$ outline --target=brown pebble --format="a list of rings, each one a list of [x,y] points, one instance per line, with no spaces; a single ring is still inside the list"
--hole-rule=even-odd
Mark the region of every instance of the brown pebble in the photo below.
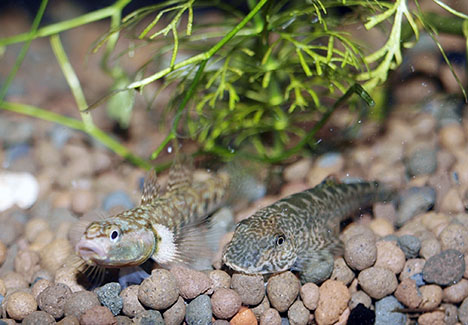
[[[13,293],[7,297],[6,306],[6,310],[9,316],[10,317],[15,320],[22,320],[32,312],[36,311],[37,307],[37,303],[32,294],[26,292],[18,291]]]
[[[422,297],[422,301],[419,307],[420,309],[430,311],[438,307],[442,301],[442,297],[443,293],[441,288],[437,285],[428,285],[419,287],[420,292]]]
[[[468,253],[468,231],[462,224],[453,223],[445,227],[444,230],[440,233],[439,238],[442,248],[442,250],[455,249],[463,253]]]
[[[65,317],[56,324],[59,325],[80,325],[79,320],[76,316],[72,315]]]
[[[394,233],[394,229],[393,225],[388,219],[382,218],[375,218],[370,222],[369,227],[377,236],[382,237],[389,235]]]
[[[39,233],[44,230],[50,230],[50,227],[46,220],[42,218],[32,218],[26,223],[24,231],[24,234],[27,240],[31,243],[35,241]]]
[[[7,292],[11,289],[23,288],[27,288],[29,285],[28,281],[25,280],[23,275],[20,274],[16,272],[9,272],[5,274],[2,276],[4,283],[7,290]]]
[[[438,134],[439,140],[442,146],[449,150],[452,150],[461,147],[465,142],[465,137],[464,133],[463,128],[460,124],[456,123],[451,123],[444,126],[439,130]]]
[[[334,266],[332,274],[329,279],[341,281],[346,285],[348,285],[355,278],[355,274],[354,273],[348,266],[345,261],[342,257],[340,257],[334,260]]]
[[[179,295],[179,297],[176,303],[174,304],[162,314],[165,322],[165,325],[178,325],[182,323],[185,317],[186,307],[183,299]]]
[[[281,317],[279,313],[276,309],[270,308],[269,309],[265,311],[265,313],[261,316],[260,321],[260,325],[280,325],[282,324]]]
[[[7,291],[7,288],[6,288],[4,280],[0,278],[0,295],[5,296]]]
[[[241,305],[241,299],[237,292],[231,289],[220,288],[214,292],[211,298],[211,302],[213,314],[218,318],[224,319],[228,319],[237,313]]]
[[[40,309],[50,314],[57,319],[62,317],[64,313],[64,307],[66,302],[70,297],[72,293],[70,288],[64,284],[60,283],[48,287],[44,289],[42,293],[38,295],[37,301]]]
[[[306,283],[301,287],[300,292],[300,296],[306,308],[307,308],[312,311],[316,309],[318,304],[319,296],[319,288],[316,284],[312,283]]]
[[[139,287],[138,294],[138,298],[143,305],[156,310],[165,309],[169,307],[177,301],[179,294],[176,278],[172,273],[164,269],[154,269],[149,277],[144,280]]]
[[[342,241],[346,244],[352,237],[359,235],[365,238],[367,238],[374,241],[375,243],[376,237],[373,231],[368,227],[364,225],[356,223],[351,223],[350,225],[345,228],[343,232],[340,236]]]
[[[445,312],[445,316],[444,321],[446,325],[454,325],[457,323],[458,319],[458,307],[452,304],[442,304],[441,307]]]
[[[15,271],[23,275],[28,282],[32,282],[32,275],[40,269],[39,262],[40,258],[38,253],[30,250],[20,250],[17,254],[14,261],[15,267]]]
[[[422,272],[426,261],[423,259],[417,258],[415,259],[410,259],[405,262],[405,265],[399,277],[400,281],[401,281],[414,275]]]
[[[317,308],[315,311],[315,318],[319,324],[331,324],[335,323],[343,312],[347,307],[351,296],[348,289],[342,282],[338,281],[331,280],[327,280],[320,286],[319,293],[319,300]]]
[[[352,268],[356,270],[362,270],[369,267],[373,265],[376,259],[377,255],[377,248],[373,237],[366,237],[362,235],[355,235],[345,242],[344,258],[347,264]]]
[[[0,242],[0,266],[5,262],[7,255],[7,248],[5,244],[1,241]]]
[[[66,285],[70,288],[72,292],[76,292],[80,291],[85,290],[84,286],[80,284],[77,280],[79,276],[79,271],[77,268],[70,266],[65,266],[60,268],[56,271],[55,276],[54,282],[57,284],[58,283],[62,283]]]
[[[299,181],[303,180],[306,176],[312,164],[312,160],[308,158],[304,158],[286,167],[283,172],[283,177],[286,183],[292,182]]]
[[[249,308],[245,307],[241,307],[237,314],[231,319],[230,324],[233,325],[257,325],[258,323],[256,318],[252,311]]]
[[[100,305],[97,295],[93,292],[87,291],[79,291],[71,294],[65,303],[64,308],[64,316],[74,315],[79,319],[84,312],[92,308]]]
[[[397,299],[406,306],[411,309],[415,309],[419,306],[422,301],[422,297],[419,293],[418,288],[415,281],[409,278],[406,278],[399,284],[394,294]]]
[[[49,280],[45,279],[38,279],[31,288],[33,296],[34,296],[36,300],[37,298],[41,292],[45,290],[48,287],[52,285],[52,284]]]
[[[72,194],[71,203],[71,207],[72,211],[78,214],[82,214],[92,210],[94,208],[95,204],[95,196],[91,191],[87,190],[80,189],[75,191]]]
[[[210,278],[212,285],[211,289],[213,292],[220,288],[230,288],[231,284],[231,277],[225,271],[219,270],[213,270],[208,273],[208,277]]]
[[[7,325],[15,325],[18,323],[15,320],[6,318],[4,318],[0,319],[3,322]]]
[[[259,275],[249,275],[236,273],[232,275],[231,284],[231,288],[237,292],[241,298],[243,305],[256,305],[260,303],[263,299],[265,295],[265,290],[263,276]]]
[[[117,324],[118,325],[132,325],[135,323],[130,318],[126,316],[118,315],[119,316],[115,316],[115,317]],[[167,322],[166,323],[167,325]]]
[[[441,251],[441,245],[440,243],[437,239],[433,238],[431,239],[427,239],[422,241],[421,244],[421,248],[419,254],[422,257],[427,260],[428,259],[433,256],[439,254]]]
[[[211,288],[211,280],[205,273],[180,266],[172,267],[171,272],[176,281],[176,286],[178,287],[180,295],[185,299],[193,299],[199,295],[204,293]]]
[[[270,303],[267,297],[268,296],[265,296],[261,303],[256,306],[251,308],[252,311],[255,315],[258,321],[260,321],[260,319],[264,312],[270,308]]]
[[[219,320],[215,320],[212,324],[213,325],[230,325],[230,322],[226,320],[218,319]]]
[[[376,243],[377,251],[377,257],[374,266],[379,267],[386,268],[397,274],[401,272],[404,266],[406,260],[404,252],[397,246],[397,244],[391,241],[379,241]]]
[[[358,280],[361,287],[369,296],[375,299],[380,299],[394,292],[398,286],[398,282],[394,273],[387,269],[376,267],[371,267],[360,272],[358,276]]]
[[[445,315],[443,311],[434,311],[432,312],[424,313],[418,317],[418,325],[445,325]]]
[[[310,312],[304,305],[300,300],[297,300],[289,307],[288,312],[288,319],[290,324],[293,325],[307,325],[307,324],[309,320]]]
[[[448,214],[455,213],[463,212],[466,210],[459,192],[457,188],[450,188],[441,200],[439,210],[445,212],[450,213]]]
[[[27,316],[23,319],[22,324],[31,325],[49,325],[56,324],[55,320],[52,316],[47,313],[43,311],[34,311]]]
[[[38,252],[44,248],[47,245],[53,241],[54,237],[54,233],[49,229],[45,229],[40,232],[39,233],[35,239],[30,245],[30,249]]]
[[[375,203],[373,206],[373,213],[376,219],[378,218],[381,219],[385,219],[392,223],[396,220],[396,211],[395,206],[391,203],[384,203],[378,202],[380,203]]]
[[[107,307],[101,306],[94,306],[83,313],[80,318],[80,325],[94,325],[98,324],[103,325],[116,325],[117,321],[111,311]]]
[[[363,291],[359,290],[351,294],[351,298],[348,304],[349,309],[354,309],[358,304],[362,304],[367,308],[371,307],[372,302],[371,298]]]
[[[290,271],[285,272],[271,276],[268,281],[267,286],[267,292],[269,300],[272,306],[280,312],[285,312],[294,301],[299,293],[300,289],[300,282],[296,276]]]
[[[468,280],[464,279],[462,279],[457,283],[453,285],[447,287],[443,289],[443,300],[444,302],[455,303],[459,303],[463,301],[467,296],[468,298]]]
[[[69,241],[65,239],[55,239],[50,243],[43,248],[40,252],[41,262],[41,266],[52,273],[55,273],[64,263],[67,257],[73,253],[73,249]]]
[[[122,299],[123,304],[122,313],[130,317],[134,317],[141,312],[145,311],[145,309],[138,299],[138,295],[139,287],[138,285],[131,285],[121,291],[120,296]]]

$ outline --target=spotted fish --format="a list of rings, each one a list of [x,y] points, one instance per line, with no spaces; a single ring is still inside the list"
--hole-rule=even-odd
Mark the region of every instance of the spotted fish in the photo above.
[[[201,243],[203,234],[198,227],[207,221],[207,217],[224,202],[229,182],[229,175],[223,172],[215,173],[207,173],[202,177],[194,177],[193,172],[180,164],[176,164],[171,168],[167,187],[165,193],[160,193],[154,173],[146,179],[140,206],[90,224],[75,247],[76,253],[89,265],[110,268],[117,268],[140,265],[150,258],[162,265],[166,265],[178,262],[188,264],[194,261],[201,253]]]
[[[342,249],[342,244],[338,237],[339,224],[354,211],[378,201],[383,201],[391,198],[393,192],[377,182],[341,183],[333,179],[327,179],[316,187],[291,195],[255,212],[252,216],[243,220],[237,225],[232,239],[227,245],[223,253],[223,262],[233,270],[249,274],[264,274],[280,272],[291,269],[300,272],[302,282],[320,282],[329,276],[333,267],[333,255],[339,253]]]

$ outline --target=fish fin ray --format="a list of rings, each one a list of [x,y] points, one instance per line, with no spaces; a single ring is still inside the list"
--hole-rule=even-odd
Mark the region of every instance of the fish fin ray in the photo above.
[[[167,192],[171,193],[176,191],[180,189],[189,187],[192,183],[192,171],[191,164],[187,163],[182,163],[178,158],[172,166],[169,172],[169,176],[167,186]]]
[[[156,172],[153,167],[149,172],[148,172],[146,177],[145,178],[142,196],[141,201],[141,205],[146,204],[152,203],[160,194],[160,187],[157,181],[157,177]]]

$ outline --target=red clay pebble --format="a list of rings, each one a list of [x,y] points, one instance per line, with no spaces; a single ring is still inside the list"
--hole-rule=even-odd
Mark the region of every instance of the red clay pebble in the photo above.
[[[442,295],[443,293],[441,287],[440,287],[436,285],[428,285],[419,287],[420,292],[422,297],[422,301],[419,307],[420,309],[430,311],[438,307],[440,304],[442,300]]]
[[[419,254],[422,257],[427,260],[428,259],[435,255],[439,254],[441,251],[441,245],[439,241],[435,238],[427,238],[429,239],[422,240],[421,243],[421,248]]]
[[[111,311],[107,307],[101,306],[96,306],[87,310],[81,315],[80,320],[80,325],[97,325],[95,324],[104,325],[116,325],[117,321]]]
[[[443,311],[434,311],[432,312],[424,313],[418,317],[418,325],[445,325],[445,315]]]
[[[241,299],[238,293],[231,289],[219,288],[221,289],[216,290],[211,297],[211,302],[213,313],[215,317],[223,319],[228,319],[237,313],[241,305]]]
[[[48,287],[38,296],[37,301],[40,309],[50,314],[56,319],[58,319],[62,317],[64,313],[64,307],[66,302],[70,297],[72,293],[70,288],[64,284],[59,283]]]
[[[329,279],[341,281],[346,285],[348,285],[355,278],[355,274],[354,273],[348,266],[345,261],[342,257],[340,257],[334,260],[334,266],[332,274]]]
[[[139,287],[138,285],[131,285],[121,291],[120,296],[122,299],[123,305],[122,309],[122,313],[130,317],[134,317],[141,312],[145,311],[145,309],[138,299],[138,295]]]
[[[458,310],[457,306],[450,304],[442,304],[441,307],[443,311],[444,309],[445,315],[444,321],[446,325],[455,325],[458,321]]]
[[[208,277],[210,278],[212,285],[211,289],[214,293],[218,288],[226,288],[226,289],[230,288],[231,284],[231,277],[225,271],[219,270],[214,270],[209,272]]]
[[[268,281],[267,288],[267,292],[269,300],[272,306],[280,312],[285,312],[294,301],[299,293],[300,289],[300,282],[296,276],[290,271],[285,272],[271,276]]]
[[[72,315],[65,317],[56,324],[59,325],[80,325],[79,320],[76,316]]]
[[[254,314],[249,308],[245,307],[241,307],[241,308],[237,314],[231,319],[230,324],[233,325],[257,325],[258,323],[256,318]]]
[[[358,234],[350,238],[345,244],[344,258],[347,264],[352,268],[359,271],[369,267],[373,265],[376,259],[377,255],[377,248],[373,237],[366,237],[362,235]]]
[[[342,282],[338,281],[331,280],[327,280],[320,286],[319,293],[319,300],[317,308],[315,311],[315,318],[318,324],[332,324],[339,320],[340,316],[347,307],[351,296],[348,289]]]
[[[418,288],[415,281],[409,278],[402,281],[398,286],[394,294],[397,299],[406,306],[411,309],[415,309],[419,306],[422,301],[422,297],[419,293]]]
[[[176,285],[178,286],[180,295],[185,299],[192,299],[204,293],[211,288],[211,280],[205,273],[180,266],[176,266],[171,269],[171,272],[174,277],[176,281]]]
[[[459,303],[463,301],[467,296],[468,298],[468,280],[464,279],[462,279],[457,283],[451,286],[449,286],[443,289],[443,301],[451,303]]]
[[[18,291],[13,293],[7,297],[6,306],[6,310],[9,316],[10,317],[15,320],[22,320],[32,312],[36,311],[37,307],[37,303],[32,294],[26,292]]]
[[[174,304],[162,314],[166,325],[178,325],[182,323],[185,317],[185,315],[186,307],[183,299],[179,295],[179,297],[176,303]]]
[[[54,317],[43,311],[34,311],[27,316],[23,319],[22,324],[31,325],[49,325],[56,324]]]
[[[374,266],[379,267],[386,268],[397,274],[401,272],[404,266],[406,260],[404,252],[398,247],[396,243],[389,241],[379,241],[376,243],[377,251],[377,257]]]
[[[316,284],[312,283],[306,283],[301,287],[300,291],[300,295],[301,299],[303,302],[305,307],[312,311],[316,309],[318,304],[319,298],[319,288]]]
[[[260,321],[260,325],[281,325],[282,323],[281,317],[279,313],[276,309],[270,308],[269,309],[265,311],[265,313],[261,316]]]
[[[394,292],[398,286],[398,282],[394,273],[387,269],[376,267],[371,267],[360,272],[358,277],[358,281],[362,289],[371,297],[375,299],[380,299]]]
[[[46,289],[48,287],[52,285],[52,284],[49,280],[45,279],[40,279],[36,281],[32,287],[31,291],[36,300],[37,299],[40,293]]]
[[[300,300],[296,300],[290,307],[288,311],[288,315],[289,323],[292,325],[307,325],[307,324],[309,320],[310,312],[304,305]]]
[[[143,305],[156,310],[165,309],[169,307],[177,301],[179,293],[176,280],[172,273],[164,269],[156,269],[152,271],[151,276],[145,279],[139,287],[138,294],[138,299]]]
[[[435,283],[439,285],[450,285],[458,282],[462,278],[465,271],[465,264],[464,255],[458,251],[453,249],[448,249],[428,259],[423,269],[423,277],[426,282],[431,283]]]
[[[97,295],[93,292],[87,291],[79,291],[71,294],[65,303],[64,308],[64,316],[74,315],[79,319],[84,312],[92,308],[100,305]]]
[[[256,305],[260,303],[263,299],[265,295],[265,290],[263,276],[259,275],[250,275],[234,273],[232,277],[231,282],[231,288],[237,292],[241,298],[243,305]]]
[[[421,273],[425,264],[426,261],[423,259],[410,259],[408,260],[407,260],[403,269],[399,277],[400,281],[405,280],[403,279],[409,278],[415,274]]]

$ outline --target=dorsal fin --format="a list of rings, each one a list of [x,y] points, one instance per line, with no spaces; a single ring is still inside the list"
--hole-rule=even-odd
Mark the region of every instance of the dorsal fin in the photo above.
[[[176,151],[176,156],[173,164],[170,169],[169,174],[167,186],[167,192],[173,192],[181,188],[189,187],[192,183],[192,179],[193,179],[192,175],[193,169],[192,171],[191,163],[186,159],[188,158],[181,159],[179,154]]]
[[[336,174],[331,174],[329,175],[323,179],[323,181],[319,184],[324,184],[328,185],[335,184],[340,184],[341,182],[337,176]]]
[[[144,181],[143,194],[142,192],[141,204],[148,204],[154,201],[154,199],[158,197],[159,195],[159,189],[160,189],[159,185],[157,181],[156,173],[154,169],[151,169],[147,174]]]

